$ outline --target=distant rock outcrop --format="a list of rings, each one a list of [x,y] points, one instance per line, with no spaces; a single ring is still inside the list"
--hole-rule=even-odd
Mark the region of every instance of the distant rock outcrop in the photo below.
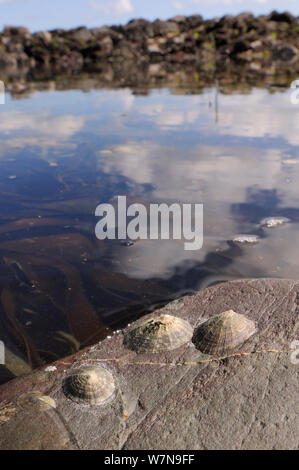
[[[151,22],[141,19],[133,20],[126,25],[87,29],[83,27],[70,30],[59,29],[31,34],[27,28],[7,26],[0,35],[0,77],[7,71],[6,76],[15,76],[22,72],[23,76],[32,74],[37,70],[42,70],[46,73],[56,74],[66,70],[73,72],[83,71],[98,71],[108,63],[123,65],[127,61],[141,66],[164,62],[171,64],[197,64],[208,70],[214,68],[218,65],[232,61],[243,62],[256,62],[266,66],[275,61],[287,63],[298,59],[299,39],[299,26],[297,18],[288,13],[273,12],[266,16],[255,17],[250,13],[244,13],[237,16],[228,15],[218,19],[204,20],[199,14],[188,17],[178,16],[166,21],[158,20]]]

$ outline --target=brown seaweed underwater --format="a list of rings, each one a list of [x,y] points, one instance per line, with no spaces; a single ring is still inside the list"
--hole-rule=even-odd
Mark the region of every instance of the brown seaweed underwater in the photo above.
[[[35,320],[35,328],[41,322],[48,323],[49,333],[53,332],[54,340],[68,343],[70,348],[66,353],[75,352],[79,347],[94,343],[105,337],[109,331],[101,318],[108,306],[114,305],[114,310],[125,309],[126,303],[131,304],[130,293],[135,293],[136,281],[131,281],[121,274],[105,272],[97,260],[103,253],[103,248],[97,240],[92,241],[80,233],[71,233],[62,235],[27,238],[0,243],[2,253],[1,268],[1,292],[2,322],[12,341],[24,351],[31,368],[42,364],[44,358],[55,359],[55,353],[50,350],[45,351],[38,348],[38,331],[32,330],[32,334],[27,332],[32,323],[28,318]],[[11,233],[11,231],[28,227],[32,224],[36,226],[53,223],[53,219],[42,219],[33,222],[33,219],[22,219],[16,222],[1,227],[1,233]],[[82,270],[77,266],[83,262],[89,282],[94,286],[98,302],[102,299],[102,308],[95,308],[85,290],[82,277]],[[146,294],[153,297],[155,291],[157,299],[164,294],[161,289],[153,288],[148,281],[138,281],[138,290],[141,302],[146,303]],[[56,323],[58,328],[62,324],[68,333],[58,330],[54,332]]]
[[[18,178],[10,179],[8,187],[7,178],[1,186],[0,200],[7,206],[7,199],[17,211],[2,215],[0,229],[0,289],[1,309],[0,320],[1,338],[17,355],[21,351],[31,369],[74,352],[81,347],[97,342],[109,334],[115,320],[114,313],[121,312],[117,317],[126,316],[126,309],[136,304],[136,315],[143,308],[153,302],[167,299],[169,292],[150,281],[137,281],[126,277],[114,268],[115,257],[102,241],[97,240],[94,234],[94,222],[92,214],[101,197],[104,188],[73,176],[65,171],[62,175],[56,165],[52,167],[53,178],[52,187],[57,188],[50,198],[37,202],[36,194],[24,196],[18,186]],[[40,170],[40,163],[35,171],[41,179],[49,171],[49,167],[44,169],[44,174]],[[91,191],[99,195],[99,200],[90,196]],[[6,160],[2,158],[1,165],[5,167]]]

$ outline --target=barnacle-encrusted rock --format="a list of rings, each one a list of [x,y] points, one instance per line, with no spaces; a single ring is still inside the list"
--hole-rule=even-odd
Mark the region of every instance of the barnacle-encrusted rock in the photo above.
[[[252,337],[246,345],[247,356],[240,355],[229,361],[220,360],[224,355],[203,357],[195,347],[183,347],[173,351],[162,352],[145,358],[124,350],[120,335],[115,335],[108,341],[103,341],[90,348],[80,351],[66,361],[57,361],[54,365],[57,371],[45,374],[36,381],[36,373],[16,378],[0,386],[0,450],[79,450],[117,450],[121,447],[126,453],[136,449],[150,450],[173,449],[198,449],[265,450],[298,449],[298,367],[296,353],[296,335],[298,320],[299,281],[278,279],[247,279],[218,284],[166,305],[147,318],[157,317],[175,312],[198,328],[199,316],[208,315],[210,319],[228,308],[243,313],[258,324],[258,337]],[[78,367],[99,364],[115,373],[117,394],[108,406],[93,406],[75,405],[62,394],[61,381],[75,370],[74,363]],[[52,411],[41,413],[24,411],[16,402],[20,394],[34,390],[37,383],[36,389],[47,395],[51,389],[51,396],[56,400],[58,412]],[[140,325],[140,320],[131,327]],[[53,387],[52,376],[57,386]],[[46,365],[40,371],[50,366]]]

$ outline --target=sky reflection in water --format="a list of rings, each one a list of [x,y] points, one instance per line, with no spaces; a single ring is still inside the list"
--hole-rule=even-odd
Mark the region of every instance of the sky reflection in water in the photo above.
[[[198,289],[222,280],[252,277],[274,277],[299,278],[297,249],[299,210],[299,196],[298,183],[299,107],[291,105],[289,92],[270,93],[265,89],[254,89],[249,93],[219,94],[217,108],[215,88],[203,90],[202,94],[185,95],[175,90],[154,90],[147,96],[132,93],[129,89],[83,91],[37,92],[28,98],[13,100],[8,96],[7,105],[0,107],[0,188],[1,206],[0,215],[1,287],[12,293],[17,320],[37,348],[61,356],[70,352],[69,341],[57,336],[57,331],[72,333],[75,337],[81,322],[94,321],[93,314],[74,321],[70,313],[73,303],[83,306],[84,298],[106,325],[117,326],[138,314],[136,305],[149,306],[184,292]],[[141,240],[128,248],[116,241],[96,242],[94,234],[96,220],[94,212],[98,203],[112,201],[116,195],[127,195],[129,202],[204,203],[204,247],[198,251],[184,251],[184,241]],[[238,233],[257,233],[262,237],[259,244],[252,246],[233,246],[228,242]],[[82,298],[72,299],[67,307],[66,292],[73,272],[80,273]],[[291,223],[275,229],[260,229],[260,219],[269,216],[283,216],[291,218]],[[22,341],[8,331],[12,323],[6,310],[3,314],[3,336],[22,349]],[[22,310],[27,298],[29,307],[42,304],[46,313],[31,316]],[[89,343],[97,339],[86,332],[83,343]],[[32,286],[38,291],[36,301],[32,301]],[[64,306],[68,312],[63,318]],[[82,338],[75,338],[82,345]]]

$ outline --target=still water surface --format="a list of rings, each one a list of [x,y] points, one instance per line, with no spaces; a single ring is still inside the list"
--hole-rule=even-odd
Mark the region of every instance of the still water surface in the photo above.
[[[6,105],[0,107],[0,280],[1,292],[0,337],[6,344],[9,369],[15,374],[26,371],[26,364],[34,367],[71,353],[83,346],[94,343],[149,309],[181,294],[194,291],[224,280],[254,277],[299,278],[298,236],[299,232],[299,106],[291,105],[289,90],[255,89],[230,93],[213,87],[184,94],[181,89],[153,89],[147,94],[132,92],[129,88],[94,90],[86,92],[78,90],[37,92],[17,99],[7,96]],[[95,236],[95,208],[99,203],[114,202],[117,195],[126,195],[129,202],[204,203],[204,245],[200,251],[184,251],[184,240],[140,240],[131,246],[124,246],[118,241],[98,241]],[[290,223],[273,229],[262,229],[259,222],[267,216],[282,216],[290,218]],[[239,233],[260,235],[261,239],[256,245],[234,245],[229,241]]]

